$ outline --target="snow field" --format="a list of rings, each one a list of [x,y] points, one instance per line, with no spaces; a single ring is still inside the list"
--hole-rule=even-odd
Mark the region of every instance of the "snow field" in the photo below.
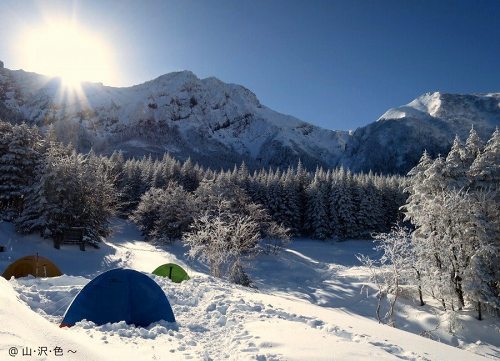
[[[33,236],[24,237],[16,234],[9,223],[0,223],[0,237],[8,246],[8,251],[0,255],[0,268],[23,255],[38,252],[53,260],[66,275],[44,279],[29,277],[7,281],[0,278],[0,360],[4,359],[11,346],[58,346],[77,349],[78,353],[71,357],[74,361],[120,359],[125,360],[397,360],[478,360],[499,357],[498,327],[490,319],[479,323],[472,318],[462,320],[472,332],[446,337],[446,331],[440,331],[441,341],[459,347],[454,347],[419,336],[419,330],[432,328],[435,323],[435,309],[431,304],[420,310],[410,299],[403,301],[396,320],[401,330],[378,324],[374,319],[374,293],[372,288],[363,286],[367,277],[366,270],[356,265],[354,253],[370,253],[371,244],[360,241],[336,243],[297,240],[278,256],[262,256],[250,264],[249,273],[258,289],[240,287],[207,275],[205,266],[184,256],[185,249],[179,244],[163,246],[142,242],[139,232],[130,223],[118,220],[114,222],[115,233],[98,249],[83,253],[73,246],[55,250],[49,242]],[[167,262],[181,263],[192,279],[175,285],[168,279],[150,275],[165,292],[174,311],[177,323],[158,322],[146,328],[136,328],[123,322],[98,326],[85,320],[70,328],[58,328],[64,312],[81,288],[98,274],[110,268],[125,267],[149,273],[158,265]],[[55,358],[42,357],[35,360],[51,360]]]
[[[451,353],[460,359],[465,351],[452,348],[412,334],[406,334],[411,339],[403,348],[397,336],[401,331],[383,326],[361,317],[354,317],[341,310],[330,310],[299,301],[286,300],[278,297],[245,290],[210,277],[196,277],[179,285],[152,275],[168,296],[177,319],[176,325],[165,322],[154,323],[147,328],[136,328],[123,322],[96,326],[91,322],[83,321],[71,328],[59,330],[66,335],[72,335],[82,340],[89,339],[92,344],[96,343],[101,346],[112,345],[106,354],[112,354],[116,348],[126,353],[128,348],[137,351],[148,350],[146,354],[153,359],[157,350],[182,359],[275,360],[302,360],[306,359],[323,360],[339,359],[344,360],[376,359],[381,360],[403,359],[408,360],[422,360],[445,359]],[[82,278],[63,276],[51,279],[28,278],[21,281],[9,281],[21,300],[34,311],[51,322],[50,330],[57,327],[64,313],[50,300],[71,299],[81,287]],[[417,351],[420,347],[410,347],[416,341],[421,346],[431,343],[430,352]],[[472,360],[482,358],[471,353],[466,359]],[[378,329],[374,334],[371,329]]]

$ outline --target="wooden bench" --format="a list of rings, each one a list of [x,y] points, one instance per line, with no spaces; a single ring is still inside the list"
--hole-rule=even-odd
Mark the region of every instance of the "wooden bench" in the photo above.
[[[62,233],[55,236],[54,239],[54,247],[59,250],[61,244],[78,244],[81,251],[85,251],[85,242],[83,239],[84,231],[84,227],[71,227],[73,228],[64,229]]]

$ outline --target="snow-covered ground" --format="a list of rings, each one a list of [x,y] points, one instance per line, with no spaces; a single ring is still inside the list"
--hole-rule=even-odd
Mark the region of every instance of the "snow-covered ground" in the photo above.
[[[22,237],[16,234],[11,223],[0,223],[0,245],[7,245],[7,251],[0,254],[0,271],[21,256],[38,253],[54,261],[64,273],[62,277],[46,278],[0,279],[0,360],[9,360],[9,348],[16,347],[20,351],[16,358],[35,360],[186,360],[398,360],[476,360],[500,357],[500,336],[498,320],[487,317],[481,323],[466,313],[460,315],[461,328],[453,336],[446,332],[446,321],[442,319],[441,328],[432,332],[432,337],[440,342],[418,335],[424,331],[434,329],[441,313],[433,303],[420,308],[408,296],[399,307],[396,322],[398,329],[378,324],[374,319],[374,290],[365,286],[367,271],[356,261],[355,253],[373,254],[371,242],[359,241],[332,243],[307,240],[295,240],[278,256],[261,256],[250,264],[250,275],[257,289],[239,287],[208,276],[206,266],[186,258],[184,248],[179,244],[163,247],[144,242],[136,228],[128,222],[117,220],[113,224],[115,231],[98,251],[91,248],[82,253],[76,246],[63,246],[61,250],[54,249],[50,241],[41,239],[34,235]],[[172,306],[177,322],[173,324],[160,322],[143,329],[119,323],[100,326],[84,321],[71,328],[58,328],[67,306],[84,285],[103,271],[118,267],[126,267],[149,273],[159,265],[168,262],[175,262],[185,267],[193,278],[180,284],[175,284],[166,279],[150,275],[164,290]],[[33,348],[32,357],[22,356],[22,348]],[[56,345],[62,348],[64,357],[53,356]],[[38,347],[48,347],[47,356],[38,356]]]

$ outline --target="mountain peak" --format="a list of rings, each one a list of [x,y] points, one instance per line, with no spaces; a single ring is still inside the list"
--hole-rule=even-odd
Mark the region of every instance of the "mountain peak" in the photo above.
[[[154,79],[141,84],[135,86],[145,86],[143,85],[149,86],[153,84],[167,84],[171,86],[174,85],[180,85],[191,82],[196,82],[200,80],[192,71],[186,70],[178,71],[168,73],[161,75]]]
[[[398,107],[392,108],[387,111],[381,116],[379,117],[378,121],[384,120],[395,119],[413,118],[418,119],[425,119],[436,114],[441,105],[441,95],[443,94],[437,91],[435,92],[428,92],[418,97],[407,104]]]
[[[432,116],[435,116],[439,109],[441,105],[441,99],[442,94],[439,91],[426,93],[417,98],[411,102],[406,105],[415,109],[428,114]]]

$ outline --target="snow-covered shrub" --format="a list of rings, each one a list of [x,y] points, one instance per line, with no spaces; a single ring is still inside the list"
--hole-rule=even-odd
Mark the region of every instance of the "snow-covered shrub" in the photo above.
[[[244,270],[240,262],[238,261],[233,264],[233,265],[230,270],[229,276],[229,280],[233,283],[241,285],[246,287],[250,287],[252,284],[251,280],[248,275]]]
[[[376,244],[374,249],[381,254],[380,258],[375,260],[363,255],[358,255],[357,258],[364,266],[368,267],[370,274],[370,280],[376,284],[378,291],[377,296],[378,302],[376,310],[376,315],[379,322],[388,323],[393,326],[395,325],[394,314],[395,308],[398,300],[401,295],[401,286],[406,283],[414,285],[420,290],[420,274],[414,263],[415,259],[411,241],[411,233],[409,229],[397,224],[389,233],[375,234]],[[389,304],[385,315],[381,315],[383,298],[387,298]],[[419,292],[421,304],[423,304],[421,292]]]

